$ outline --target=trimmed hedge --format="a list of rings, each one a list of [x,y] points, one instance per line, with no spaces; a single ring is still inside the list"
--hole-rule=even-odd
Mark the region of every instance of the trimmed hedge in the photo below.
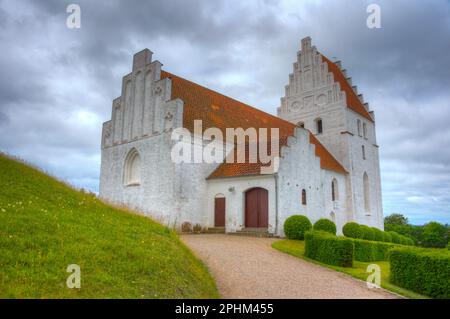
[[[352,238],[362,238],[363,236],[363,230],[362,230],[360,225],[354,222],[349,222],[344,225],[342,230],[344,235],[344,236]]]
[[[439,298],[450,299],[450,252],[445,250],[403,247],[401,248],[395,248],[390,251],[389,262],[390,260],[390,282],[401,287],[435,298]]]
[[[311,222],[310,221],[306,216],[300,215],[293,215],[289,217],[288,217],[284,223],[284,232],[286,236],[288,239],[292,239],[303,240],[305,232],[311,230],[312,226]]]
[[[399,234],[393,231],[389,231],[389,235],[390,234],[392,239],[392,243],[402,244],[401,243],[401,238]]]
[[[353,255],[354,247],[353,240],[343,237],[338,237],[327,232],[309,231],[305,235],[305,256],[307,257],[327,264],[344,267],[353,267]]]
[[[374,240],[376,241],[383,242],[384,240],[384,236],[383,231],[375,227],[371,227],[372,231],[373,229],[374,235]]]
[[[375,234],[374,232],[369,226],[365,225],[360,225],[361,228],[363,233],[362,239],[369,240],[374,240],[375,236]]]
[[[313,230],[319,231],[323,231],[336,235],[336,226],[334,222],[328,219],[322,218],[324,219],[320,219],[314,223],[313,228]]]
[[[392,237],[390,233],[385,231],[383,233],[384,240],[383,241],[387,243],[391,243],[392,241]]]
[[[370,241],[358,239],[353,239],[354,243],[354,259],[358,261],[366,262],[377,261],[384,261],[389,259],[389,252],[392,248],[399,247],[399,246],[395,244],[389,243]]]

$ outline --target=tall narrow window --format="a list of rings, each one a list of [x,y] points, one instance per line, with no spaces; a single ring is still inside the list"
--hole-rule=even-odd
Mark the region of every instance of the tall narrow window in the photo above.
[[[357,123],[357,128],[358,136],[362,137],[360,136],[362,136],[361,131],[361,122],[358,118]]]
[[[323,123],[322,119],[317,119],[316,122],[317,130],[317,134],[321,134],[323,131]]]
[[[124,185],[128,186],[139,185],[140,183],[140,176],[141,162],[139,154],[135,148],[134,148],[129,151],[129,152],[125,159],[124,169],[124,173],[123,177],[124,181]]]
[[[363,182],[364,200],[364,205],[365,211],[366,213],[370,213],[370,198],[369,185],[369,181],[367,173],[364,173],[363,178]]]
[[[302,191],[302,196],[301,194],[302,198],[301,198],[302,200],[302,205],[306,205],[307,203],[306,195],[306,191],[304,188]]]
[[[366,157],[365,151],[365,147],[363,144],[362,147],[362,157],[365,161]]]
[[[333,179],[333,180],[331,184],[332,202],[337,201],[339,197],[338,192],[338,183],[336,179]]]
[[[363,134],[365,139],[367,139],[367,128],[366,123],[363,123]]]

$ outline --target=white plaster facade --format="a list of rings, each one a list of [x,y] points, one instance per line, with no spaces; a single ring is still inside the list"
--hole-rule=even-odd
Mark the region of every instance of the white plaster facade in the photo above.
[[[151,60],[152,53],[147,49],[134,55],[132,72],[123,78],[122,95],[113,101],[111,120],[103,123],[100,186],[100,197],[114,203],[128,206],[173,227],[179,227],[184,222],[214,228],[214,202],[216,197],[225,197],[225,231],[234,232],[245,228],[245,192],[257,186],[268,191],[268,232],[283,236],[283,224],[286,218],[294,214],[307,215],[313,223],[320,218],[328,218],[335,221],[339,233],[346,222],[352,220],[382,228],[381,190],[374,122],[369,121],[346,107],[345,96],[317,59],[317,64],[310,64],[316,52],[308,38],[302,41],[302,52],[311,57],[309,67],[321,80],[320,85],[309,84],[296,78],[306,72],[300,66],[304,58],[299,53],[299,60],[294,66],[294,71],[278,112],[279,116],[295,123],[303,121],[306,129],[298,127],[282,148],[279,168],[273,174],[216,178],[207,178],[221,163],[174,163],[171,158],[171,150],[176,141],[171,140],[172,130],[183,126],[184,100],[171,98],[172,83],[170,78],[161,79],[161,63]],[[314,120],[318,117],[323,118],[324,133],[315,135],[345,168],[348,174],[321,168],[320,158],[315,154],[315,147],[309,140],[310,131],[314,133]],[[363,180],[364,172],[368,175],[370,206],[369,212],[364,211],[365,204]],[[367,124],[367,139],[358,136],[356,124],[357,118]],[[321,101],[319,107],[306,101],[311,97]],[[366,146],[366,160],[361,159],[361,144]],[[301,196],[302,190],[306,191],[306,205],[302,205]],[[332,200],[331,183],[335,181],[335,201]],[[324,104],[321,96],[324,91],[329,97]],[[131,156],[136,162],[128,162]],[[130,169],[136,170],[130,176]]]

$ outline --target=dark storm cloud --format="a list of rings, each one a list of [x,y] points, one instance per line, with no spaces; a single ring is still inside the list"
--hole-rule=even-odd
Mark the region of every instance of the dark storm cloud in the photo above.
[[[130,71],[132,54],[146,47],[154,51],[154,59],[160,60],[168,70],[273,113],[282,95],[303,37],[310,35],[318,49],[332,59],[339,59],[376,113],[378,142],[380,146],[385,214],[399,212],[407,214],[415,223],[433,219],[449,222],[450,213],[450,127],[447,123],[450,118],[450,4],[446,1],[374,1],[381,6],[382,29],[372,30],[366,27],[366,7],[369,2],[359,1],[153,1],[0,1],[0,70],[0,148],[20,156],[77,185],[97,190],[101,123],[110,117],[112,99],[120,95],[121,77]],[[74,2],[81,6],[81,30],[66,29],[66,5]]]

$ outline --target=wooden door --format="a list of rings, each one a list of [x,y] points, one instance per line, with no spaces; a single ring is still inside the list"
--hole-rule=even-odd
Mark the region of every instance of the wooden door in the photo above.
[[[254,188],[247,191],[245,195],[245,227],[260,228],[264,228],[268,227],[268,190],[261,188]]]
[[[215,198],[215,227],[225,227],[225,198]]]

